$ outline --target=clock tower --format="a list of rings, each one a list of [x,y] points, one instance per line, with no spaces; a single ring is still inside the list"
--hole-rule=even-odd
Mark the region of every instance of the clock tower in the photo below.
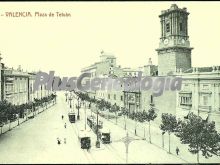
[[[161,35],[160,39],[159,48],[155,50],[158,52],[158,75],[159,75],[163,76],[172,74],[176,72],[176,70],[181,68],[182,70],[183,71],[188,69],[191,68],[191,50],[194,49],[190,47],[190,45],[188,33],[188,17],[189,13],[188,13],[186,8],[180,9],[176,4],[172,4],[169,10],[163,10],[159,16],[161,24]]]

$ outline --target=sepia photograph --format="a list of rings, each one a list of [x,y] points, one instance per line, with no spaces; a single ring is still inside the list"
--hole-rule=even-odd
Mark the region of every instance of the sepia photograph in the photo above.
[[[0,1],[0,143],[0,164],[203,164],[220,163],[220,50],[219,46],[220,32],[220,2],[216,1],[93,1],[41,1],[21,2]]]

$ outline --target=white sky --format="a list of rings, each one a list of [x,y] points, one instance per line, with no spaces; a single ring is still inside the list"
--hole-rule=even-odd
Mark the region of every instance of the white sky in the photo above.
[[[79,76],[81,68],[98,61],[101,50],[114,54],[117,58],[117,64],[123,67],[139,67],[147,64],[149,56],[151,57],[154,64],[157,64],[157,53],[155,50],[159,46],[160,28],[160,21],[158,16],[162,10],[168,9],[173,2],[21,2],[17,3],[13,2],[0,2],[0,15],[6,12],[27,11],[33,12],[37,11],[42,12],[70,12],[73,17],[65,18],[7,18],[3,16],[0,17],[0,51],[3,58],[2,62],[8,66],[16,68],[20,64],[23,69],[31,71],[40,69],[44,71],[55,70],[55,75],[66,76]],[[192,52],[192,66],[205,66],[220,65],[220,10],[220,2],[206,2],[174,2],[181,8],[186,7],[190,13],[189,18],[189,33],[191,44],[194,49]]]

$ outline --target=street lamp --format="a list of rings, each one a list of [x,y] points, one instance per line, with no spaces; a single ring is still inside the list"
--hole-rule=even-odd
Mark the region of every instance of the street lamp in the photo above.
[[[73,98],[72,95],[69,96],[70,108],[72,108],[72,106],[71,102]]]
[[[96,131],[97,139],[96,144],[96,148],[100,148],[100,143],[98,135],[98,128],[99,130],[98,124],[98,120],[99,122],[98,117],[98,106],[96,106],[97,114],[97,127]]]
[[[76,106],[78,111],[77,118],[78,121],[80,118],[79,112],[80,104],[80,98],[78,97],[77,99],[78,105]]]
[[[86,104],[84,100],[83,102],[84,111],[85,117],[85,131],[86,129],[86,125],[87,125],[86,121],[87,121],[86,108]]]
[[[66,98],[66,103],[67,101],[67,94],[68,96],[67,90],[65,94]]]
[[[113,105],[113,106],[115,113],[116,124],[117,126],[117,118],[118,116],[117,111],[118,111],[116,103]]]
[[[125,144],[126,150],[126,165],[128,162],[128,151],[129,145],[132,141],[137,140],[144,140],[142,139],[138,139],[131,137],[129,137],[128,131],[126,135],[124,138],[123,138],[116,141],[114,142],[123,142]]]

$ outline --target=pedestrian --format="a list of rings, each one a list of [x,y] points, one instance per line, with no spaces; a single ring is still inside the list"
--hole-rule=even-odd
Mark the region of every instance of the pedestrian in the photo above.
[[[60,145],[61,143],[60,139],[58,137],[57,139],[57,144]]]
[[[64,117],[62,114],[62,119],[63,121]]]
[[[180,148],[176,147],[176,154],[179,155],[179,149]]]
[[[66,144],[66,138],[64,138],[64,144]]]
[[[66,122],[64,126],[66,129]]]

